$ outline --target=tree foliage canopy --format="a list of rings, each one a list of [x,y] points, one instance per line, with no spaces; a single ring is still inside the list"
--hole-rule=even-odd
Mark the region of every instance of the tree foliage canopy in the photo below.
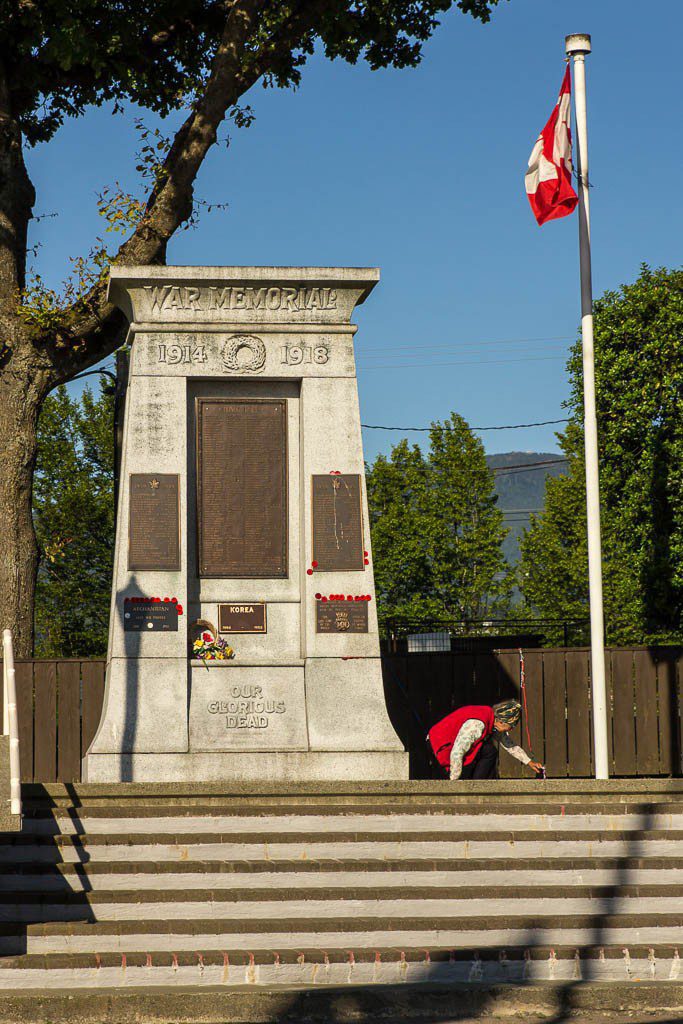
[[[643,267],[636,282],[608,292],[595,302],[596,403],[598,416],[605,613],[609,643],[683,642],[683,353],[683,271]],[[536,518],[523,540],[520,585],[528,603],[544,615],[562,617],[586,616],[588,599],[581,352],[578,342],[570,358],[572,420],[559,441],[569,460],[568,474],[547,481],[544,512]]]
[[[493,478],[486,461],[482,443],[472,433],[464,419],[454,413],[448,421],[431,425],[429,453],[423,454],[418,446],[409,446],[405,439],[393,448],[390,458],[380,455],[366,472],[376,586],[380,616],[385,620],[393,617],[417,620],[435,618],[459,620],[480,619],[505,612],[510,596],[510,575],[500,548],[506,532],[494,492]]]
[[[438,16],[453,6],[452,0],[384,0],[307,2],[300,0],[263,0],[246,5],[226,0],[140,0],[133,5],[117,0],[1,0],[0,7],[0,49],[4,55],[12,107],[28,142],[47,141],[66,118],[82,113],[86,106],[110,101],[131,101],[162,115],[183,106],[203,90],[218,48],[227,15],[243,6],[255,9],[259,15],[249,36],[248,52],[257,60],[269,47],[268,81],[283,87],[299,84],[302,65],[319,38],[326,55],[354,63],[364,58],[372,68],[414,66],[420,59],[421,47],[438,25]],[[456,7],[485,22],[498,0],[458,0]],[[307,22],[293,46],[280,48],[277,41],[297,19]]]
[[[109,617],[114,536],[113,467],[113,398],[103,390],[97,398],[86,388],[80,400],[71,398],[63,387],[47,398],[40,420],[39,451],[34,490],[34,518],[40,554],[36,601],[36,654],[44,657],[102,656],[106,653]]]

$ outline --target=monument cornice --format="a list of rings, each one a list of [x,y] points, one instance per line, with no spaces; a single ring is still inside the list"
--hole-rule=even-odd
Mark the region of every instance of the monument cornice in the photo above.
[[[130,321],[138,325],[159,322],[175,325],[191,323],[195,325],[233,323],[306,324],[348,324],[354,308],[365,300],[380,278],[378,268],[313,267],[219,267],[113,266],[110,275],[108,298],[123,310]]]

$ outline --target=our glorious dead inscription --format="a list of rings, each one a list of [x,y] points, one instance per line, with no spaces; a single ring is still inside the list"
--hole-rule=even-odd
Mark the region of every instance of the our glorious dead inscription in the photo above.
[[[128,566],[129,570],[178,571],[180,567],[179,480],[178,474],[130,473],[130,484]]]
[[[197,506],[199,575],[204,577],[235,578],[283,578],[287,576],[287,467],[286,400],[197,398]]]
[[[364,554],[361,477],[356,474],[335,474],[319,475],[312,476],[312,541],[313,559],[317,564],[317,571],[343,571],[364,569]]]

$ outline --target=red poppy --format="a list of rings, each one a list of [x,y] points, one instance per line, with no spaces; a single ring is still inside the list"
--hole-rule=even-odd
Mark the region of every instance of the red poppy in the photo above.
[[[364,559],[364,563],[366,566],[369,565],[369,560],[370,559],[366,558]]]
[[[183,613],[183,609],[182,605],[178,604],[176,606],[178,615],[182,615]]]
[[[322,596],[321,601],[323,602],[327,602],[328,598],[326,596]]]
[[[307,573],[309,576],[313,574],[313,569],[309,568],[308,570],[307,568]]]
[[[311,564],[313,568],[317,568],[318,566],[318,561],[314,560],[313,560]]]
[[[177,599],[178,598],[175,597],[171,598],[171,603],[177,604]]]
[[[321,598],[321,594],[320,593],[316,593],[315,595],[315,599],[318,600],[322,599]]]

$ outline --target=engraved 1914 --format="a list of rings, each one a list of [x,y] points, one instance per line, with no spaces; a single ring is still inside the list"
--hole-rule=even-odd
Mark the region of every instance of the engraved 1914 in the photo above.
[[[184,344],[173,343],[169,344],[161,343],[158,344],[158,362],[170,365],[187,364],[200,364],[206,362],[207,358],[204,343],[192,343]]]

